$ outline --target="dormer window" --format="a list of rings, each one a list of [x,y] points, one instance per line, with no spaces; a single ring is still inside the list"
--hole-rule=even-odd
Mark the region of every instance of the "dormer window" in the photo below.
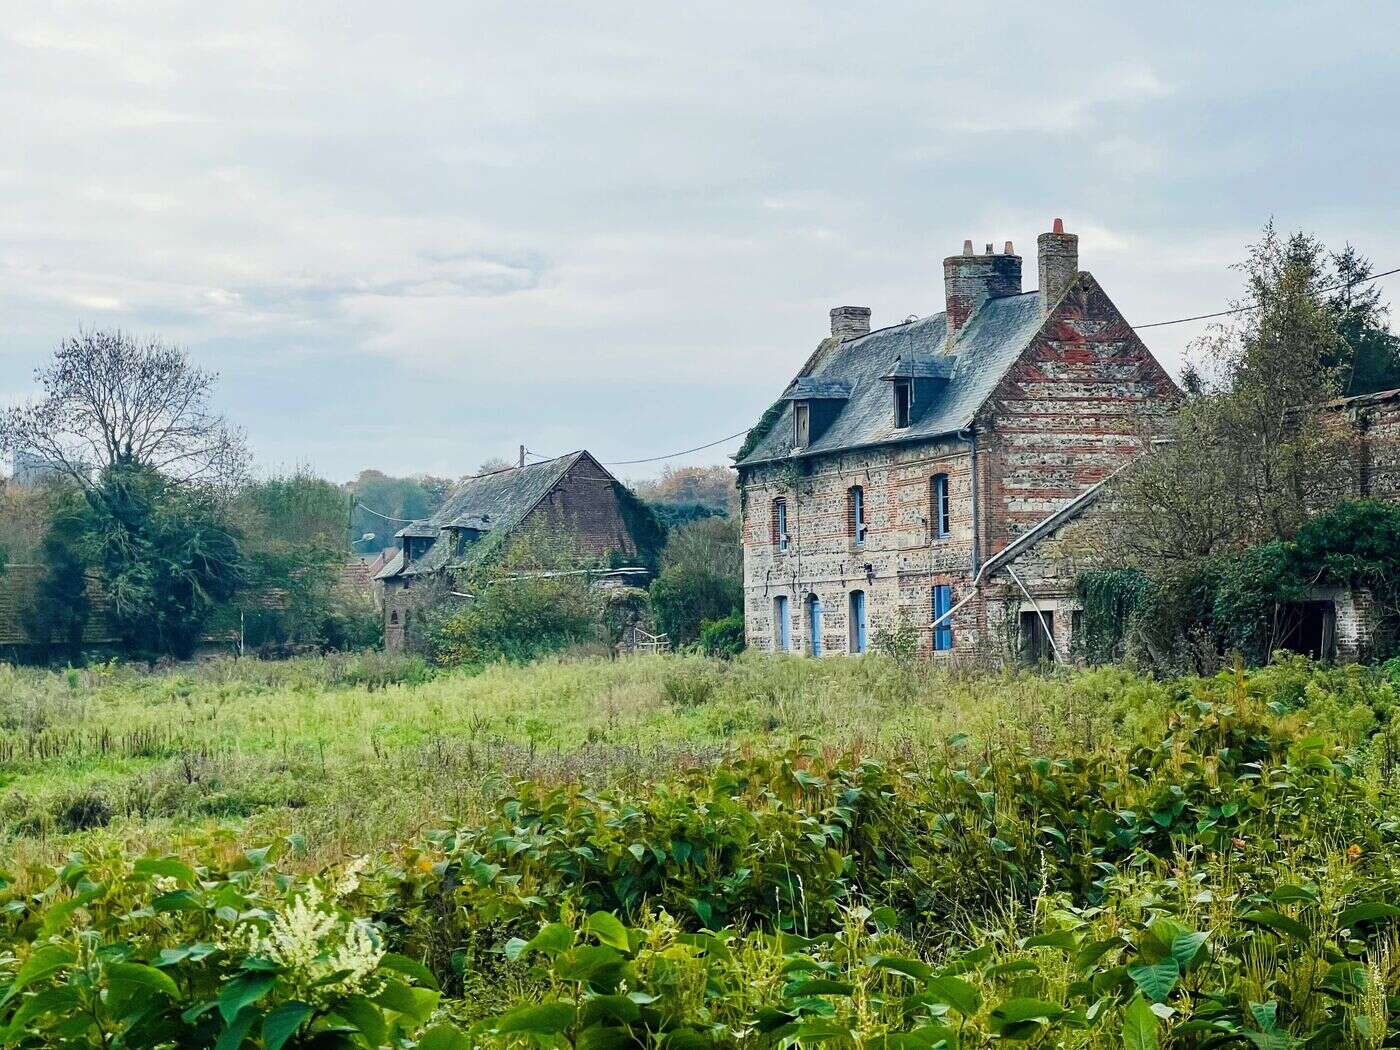
[[[809,402],[794,402],[794,448],[805,448],[810,444],[811,424],[811,411]]]
[[[898,429],[906,428],[910,425],[911,415],[912,385],[909,380],[898,379],[893,382],[894,408],[894,426]]]

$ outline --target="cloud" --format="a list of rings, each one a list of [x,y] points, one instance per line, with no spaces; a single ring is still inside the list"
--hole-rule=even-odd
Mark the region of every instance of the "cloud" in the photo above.
[[[50,5],[20,1],[0,32],[0,95],[9,147],[0,162],[0,299],[4,393],[13,396],[44,353],[79,324],[112,323],[167,335],[223,374],[224,404],[274,462],[309,462],[337,477],[369,465],[456,472],[522,442],[549,448],[595,447],[617,458],[698,443],[756,418],[826,329],[830,305],[865,302],[882,322],[942,308],[941,259],[963,242],[1013,239],[1025,254],[1055,214],[1080,233],[1083,258],[1132,318],[1201,312],[1235,293],[1230,263],[1269,214],[1380,255],[1400,238],[1388,197],[1398,149],[1366,119],[1400,95],[1395,68],[1383,46],[1400,16],[1377,16],[1360,44],[1324,25],[1311,31],[1304,78],[1275,60],[1316,17],[1304,6],[1278,5],[1268,17],[1220,8],[1141,12],[1094,4],[1072,18],[1039,4],[987,9],[893,1],[857,10],[792,3],[557,7],[428,3],[388,13],[371,5]],[[1163,356],[1179,352],[1163,330]]]

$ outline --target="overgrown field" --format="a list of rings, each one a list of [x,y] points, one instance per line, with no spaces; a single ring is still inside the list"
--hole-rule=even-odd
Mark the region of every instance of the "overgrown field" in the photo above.
[[[47,675],[0,669],[0,1044],[26,1046],[708,1047],[785,1045],[981,1048],[1009,1040],[1064,1047],[1400,1046],[1400,745],[1394,685],[1383,671],[1289,663],[1207,679],[1155,682],[1113,669],[1040,676],[961,676],[877,658],[822,661],[749,657],[726,664],[685,657],[548,663],[437,677],[411,662],[368,656],[333,661],[223,664],[151,675],[114,667]]]

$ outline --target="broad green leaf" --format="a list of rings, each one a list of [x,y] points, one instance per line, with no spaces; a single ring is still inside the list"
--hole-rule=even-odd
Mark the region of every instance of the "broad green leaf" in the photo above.
[[[228,982],[220,992],[218,999],[220,1012],[226,1023],[231,1024],[244,1008],[257,1001],[269,991],[276,979],[276,975],[268,972],[252,972],[242,974]]]
[[[312,1006],[298,1001],[290,1001],[277,1007],[263,1018],[262,1033],[265,1050],[279,1050],[312,1013]]]
[[[384,954],[380,961],[379,966],[384,969],[391,970],[408,976],[421,985],[434,990],[439,990],[438,982],[430,970],[420,962],[396,953],[389,952]]]
[[[335,1012],[364,1036],[367,1043],[372,1046],[379,1046],[387,1040],[387,1025],[381,1008],[364,996],[353,996],[336,1003]]]
[[[1135,964],[1127,967],[1127,973],[1134,983],[1154,1002],[1164,1003],[1179,980],[1180,970],[1175,959],[1169,959],[1153,964]]]
[[[1209,934],[1202,932],[1191,932],[1177,935],[1171,943],[1170,948],[1171,954],[1182,972],[1186,971],[1197,957]]]
[[[1363,902],[1343,910],[1338,919],[1339,925],[1344,928],[1351,928],[1361,922],[1373,922],[1384,919],[1400,916],[1400,906],[1382,902]]]
[[[68,1017],[81,1000],[81,990],[70,985],[46,989],[25,1000],[16,1012],[9,1025],[10,1032],[19,1033],[29,1021],[37,1017],[52,1013]],[[0,1029],[1,1036],[5,1029]]]
[[[538,950],[552,956],[569,949],[573,945],[574,935],[570,928],[560,923],[550,923],[545,926],[525,945],[523,950],[528,951]]]
[[[156,875],[172,878],[187,886],[194,886],[198,881],[196,873],[188,865],[174,857],[142,858],[133,863],[133,873],[143,875]]]
[[[585,924],[585,929],[596,937],[601,944],[609,946],[623,952],[630,952],[630,944],[627,930],[623,923],[610,913],[601,911],[591,914]]]
[[[900,973],[917,980],[925,980],[930,977],[933,971],[931,967],[919,960],[900,956],[878,955],[869,959],[869,965],[875,968],[885,969]]]
[[[151,966],[134,963],[114,962],[106,965],[106,972],[112,984],[123,983],[145,987],[165,995],[172,999],[178,999],[180,994],[175,981],[167,974]]]
[[[396,980],[388,980],[379,993],[372,998],[373,1002],[402,1014],[421,1024],[430,1017],[440,997],[438,992],[430,989],[409,987],[406,983]]]
[[[1135,997],[1125,1010],[1122,1033],[1124,1050],[1159,1050],[1157,1018],[1148,1002],[1142,995]]]
[[[855,992],[855,986],[849,983],[820,978],[797,983],[791,986],[786,990],[786,994],[791,997],[816,996],[826,995],[849,996]]]
[[[981,995],[974,985],[956,976],[935,977],[926,984],[926,991],[938,1001],[946,1003],[965,1017],[973,1017],[981,1008]]]
[[[256,1007],[250,1005],[244,1008],[228,1023],[221,1033],[215,1045],[215,1050],[238,1050],[242,1045],[253,1023],[260,1014]]]
[[[1253,910],[1241,916],[1242,920],[1256,923],[1301,941],[1309,941],[1312,937],[1312,933],[1306,926],[1294,919],[1272,910]]]
[[[1272,1032],[1277,1026],[1277,1016],[1278,1006],[1277,1002],[1260,1003],[1251,1001],[1249,1005],[1250,1012],[1263,1032]]]
[[[557,1035],[567,1030],[575,1019],[575,1007],[568,1003],[552,1001],[518,1007],[496,1018],[493,1027],[498,1034],[510,1034],[515,1033],[539,1035]]]
[[[1078,939],[1072,931],[1066,930],[1060,930],[1030,937],[1022,940],[1020,947],[1024,949],[1039,947],[1050,947],[1071,950],[1077,947]]]
[[[564,980],[594,983],[607,982],[619,975],[626,963],[626,958],[614,949],[603,945],[583,945],[564,953],[555,960],[553,971],[555,977]],[[599,991],[609,991],[611,988],[598,988]]]
[[[1018,998],[1004,1002],[993,1009],[989,1016],[989,1028],[1003,1038],[1016,1041],[1027,1040],[1038,1034],[1041,1028],[1054,1022],[1064,1015],[1064,1009],[1047,1002],[1029,998]]]
[[[1,1002],[7,1002],[28,985],[72,965],[76,958],[76,951],[72,946],[65,944],[45,944],[34,950],[21,966],[8,992]]]
[[[450,1025],[442,1024],[427,1030],[417,1041],[418,1050],[472,1050],[472,1042],[465,1033]]]

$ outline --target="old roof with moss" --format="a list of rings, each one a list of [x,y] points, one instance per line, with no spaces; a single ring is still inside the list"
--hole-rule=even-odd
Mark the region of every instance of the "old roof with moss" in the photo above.
[[[792,400],[802,400],[804,390],[848,390],[837,416],[816,440],[796,454],[807,456],[883,444],[921,440],[945,435],[965,429],[999,382],[1045,323],[1038,291],[987,300],[966,323],[948,348],[945,312],[880,329],[850,340],[825,339],[754,431],[736,462],[739,467],[787,457],[793,453]],[[932,379],[931,402],[920,406],[910,426],[896,429],[889,380],[903,377]]]
[[[489,533],[507,533],[517,527],[542,499],[562,481],[574,465],[590,454],[581,450],[549,460],[466,478],[454,488],[442,506],[430,518],[414,522],[399,531],[398,535],[407,538],[429,538],[435,540],[428,550],[405,566],[402,549],[374,578],[380,580],[401,576],[431,575],[445,568],[454,556],[453,546],[443,534],[445,530],[465,530],[472,540]]]

